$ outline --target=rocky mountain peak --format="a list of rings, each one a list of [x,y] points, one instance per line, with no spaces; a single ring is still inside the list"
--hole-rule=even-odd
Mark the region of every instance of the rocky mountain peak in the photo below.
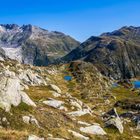
[[[130,38],[129,39],[133,37],[140,37],[140,27],[129,26],[125,26],[123,27],[118,30],[112,31],[114,32],[109,32],[101,34],[101,36],[107,36],[111,37],[112,36],[121,37],[126,39]]]
[[[20,27],[16,24],[0,24],[0,26],[6,29],[7,30],[11,30],[19,28]]]
[[[33,26],[30,24],[26,24],[28,25],[23,25],[20,27],[23,31],[24,30],[32,31]]]

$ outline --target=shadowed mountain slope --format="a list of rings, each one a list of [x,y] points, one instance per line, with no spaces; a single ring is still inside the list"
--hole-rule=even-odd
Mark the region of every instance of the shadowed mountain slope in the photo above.
[[[67,55],[60,60],[63,62],[68,62],[80,59],[89,62],[93,63],[104,75],[115,78],[116,79],[126,78],[130,78],[140,76],[140,27],[135,27],[129,26],[131,27],[124,27],[120,29],[110,33],[105,33],[98,37],[92,36],[78,47],[72,51]]]

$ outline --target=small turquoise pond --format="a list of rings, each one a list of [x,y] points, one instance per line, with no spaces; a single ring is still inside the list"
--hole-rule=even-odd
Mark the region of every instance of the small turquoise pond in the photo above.
[[[140,81],[134,81],[133,84],[135,88],[140,88]]]
[[[64,76],[64,80],[69,81],[73,80],[72,79],[72,76]]]

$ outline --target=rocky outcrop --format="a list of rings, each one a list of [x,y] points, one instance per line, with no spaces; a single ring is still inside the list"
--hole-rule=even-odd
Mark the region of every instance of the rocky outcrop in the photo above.
[[[108,90],[111,86],[112,81],[110,80],[106,77],[102,75],[96,67],[92,64],[88,62],[80,61],[81,60],[72,62],[67,66],[69,68],[67,68],[72,75],[80,85],[81,87],[81,97],[84,99],[86,99],[91,100],[89,99],[94,97],[92,96],[101,96],[105,93],[109,91]]]
[[[23,122],[27,124],[33,124],[37,126],[39,128],[40,128],[39,124],[37,120],[33,115],[28,115],[30,116],[23,116],[22,119],[23,117]]]
[[[124,128],[121,120],[115,108],[113,109],[106,114],[105,115],[104,117],[108,119],[107,120],[105,123],[107,128],[108,127],[113,126],[117,128],[122,135]]]
[[[34,73],[29,69],[27,70],[21,70],[19,75],[19,79],[23,81],[24,84],[28,85],[37,86],[42,85],[46,85],[46,83],[44,79],[40,76],[38,74]]]
[[[0,81],[2,84],[0,86],[0,107],[6,111],[10,111],[10,109],[11,105],[16,106],[17,106],[22,102],[26,103],[27,104],[35,107],[36,106],[35,104],[28,96],[23,90],[22,92],[22,88],[20,84],[21,83],[19,79],[15,75],[15,74],[9,71],[10,72],[5,71],[2,75],[1,73]]]
[[[51,100],[43,101],[43,103],[47,105],[55,108],[62,109],[63,107],[64,102],[62,101],[57,100],[53,99],[49,99]]]
[[[81,140],[89,140],[89,137],[84,136],[81,134],[71,130],[68,130],[73,136],[80,139]]]
[[[74,117],[81,116],[88,114],[90,114],[91,116],[91,114],[90,110],[86,109],[84,109],[82,110],[70,112],[68,114]]]
[[[82,127],[81,126],[80,131],[88,134],[103,135],[106,135],[106,132],[101,128],[99,124],[95,124],[87,127]]]
[[[58,86],[51,84],[47,86],[49,87],[49,88],[54,91],[58,93],[59,94],[61,94],[61,90]]]

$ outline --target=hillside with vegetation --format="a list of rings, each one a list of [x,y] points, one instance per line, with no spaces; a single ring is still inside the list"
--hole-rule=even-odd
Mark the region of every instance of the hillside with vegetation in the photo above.
[[[120,139],[139,139],[139,91],[131,88],[127,89],[121,85],[117,87],[112,87],[113,81],[104,76],[90,63],[79,61],[66,64],[46,67],[39,67],[28,65],[24,65],[12,60],[8,59],[4,61],[0,61],[0,75],[1,73],[0,82],[0,139],[11,140],[56,140],[67,140],[69,139],[74,140],[111,139],[117,140]],[[65,74],[72,77],[71,81],[66,81],[64,78]]]

